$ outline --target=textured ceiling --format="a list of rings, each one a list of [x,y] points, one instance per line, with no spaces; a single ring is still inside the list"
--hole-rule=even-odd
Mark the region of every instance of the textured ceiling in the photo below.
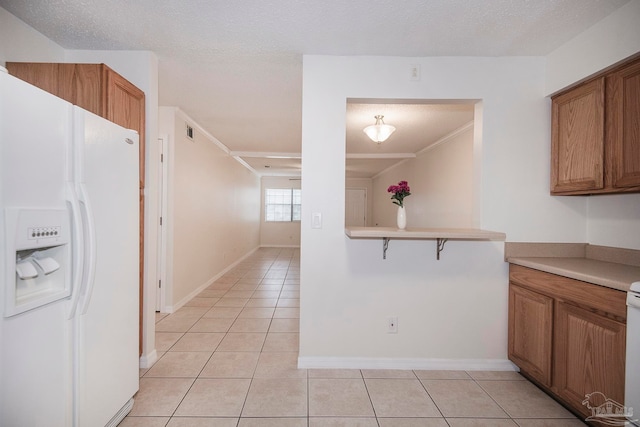
[[[302,54],[409,56],[483,56],[546,55],[631,0],[306,0],[28,0],[0,0],[0,5],[63,47],[70,49],[151,50],[159,57],[160,104],[179,107],[233,151],[299,152],[301,134]]]

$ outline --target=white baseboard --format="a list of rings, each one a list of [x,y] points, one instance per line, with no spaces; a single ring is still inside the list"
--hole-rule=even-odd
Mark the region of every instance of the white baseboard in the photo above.
[[[408,370],[441,370],[488,371],[518,371],[519,369],[513,363],[506,359],[435,359],[413,358],[369,358],[359,357],[355,358],[325,357],[298,357],[298,368],[303,369],[385,369]]]
[[[158,359],[158,355],[156,351],[156,349],[155,349],[146,355],[144,354],[140,357],[139,361],[139,365],[140,369],[147,369],[151,367]]]
[[[212,284],[218,279],[231,270],[250,256],[261,247],[258,246],[239,259],[211,278],[205,283],[201,285],[185,297],[172,306],[166,306],[165,308],[168,313],[172,313],[182,307],[188,302]]]

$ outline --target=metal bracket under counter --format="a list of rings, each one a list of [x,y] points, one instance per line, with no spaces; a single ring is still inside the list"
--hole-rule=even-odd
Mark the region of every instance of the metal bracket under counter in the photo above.
[[[392,238],[396,239],[427,240],[436,240],[436,259],[440,261],[440,254],[443,250],[445,244],[449,239],[462,240],[506,240],[505,233],[476,229],[427,228],[414,228],[402,230],[391,227],[345,227],[345,234],[350,238],[381,238],[383,245],[383,259],[386,259],[386,254],[389,247],[389,243]]]
[[[436,240],[437,244],[436,249],[436,259],[440,261],[440,253],[443,251],[445,243],[448,241],[448,238],[437,238]],[[383,259],[386,260],[386,253],[391,239],[387,237],[383,237]]]

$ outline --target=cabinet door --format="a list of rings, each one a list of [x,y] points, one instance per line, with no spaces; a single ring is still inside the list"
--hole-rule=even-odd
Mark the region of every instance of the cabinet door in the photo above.
[[[608,398],[620,403],[624,404],[625,364],[625,349],[626,329],[625,325],[593,312],[559,301],[556,306],[555,333],[554,385],[560,397],[586,416],[592,415],[588,408],[582,404],[586,395],[595,392],[600,392]]]
[[[525,372],[545,386],[551,386],[551,374],[553,303],[553,299],[544,295],[510,284],[509,294],[508,350],[510,359]]]
[[[604,184],[604,78],[600,78],[554,98],[552,102],[552,119],[551,190],[552,194],[559,194],[575,192],[582,192],[587,193],[591,190],[597,190],[603,188]]]
[[[611,159],[611,172],[612,186],[617,188],[640,187],[640,59],[607,77],[607,141],[608,153]]]
[[[143,92],[135,86],[118,74],[107,68],[106,75],[106,118],[111,121],[119,125],[129,129],[134,129],[139,132],[140,140],[140,189],[144,188],[144,182],[145,170],[144,165],[145,154],[144,150],[145,144],[145,97]]]

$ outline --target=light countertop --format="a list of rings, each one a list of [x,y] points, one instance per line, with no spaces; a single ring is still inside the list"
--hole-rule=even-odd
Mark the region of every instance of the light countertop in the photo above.
[[[351,239],[383,239],[383,259],[386,259],[386,255],[389,239],[437,240],[437,246],[436,259],[440,260],[440,254],[444,247],[444,243],[449,240],[505,240],[506,236],[505,233],[477,229],[465,228],[413,228],[399,229],[395,227],[365,227],[349,226],[345,228],[345,234]]]
[[[515,244],[522,246],[515,250],[509,247],[507,242],[505,253],[507,262],[566,277],[611,288],[627,292],[632,283],[640,280],[640,251],[618,248],[602,247],[584,244],[531,244],[538,245],[534,248],[526,248],[524,243]]]
[[[351,238],[384,238],[407,239],[449,239],[472,240],[505,240],[505,233],[476,229],[446,228],[408,228],[401,230],[395,227],[359,227],[351,226],[345,228],[345,234]]]

